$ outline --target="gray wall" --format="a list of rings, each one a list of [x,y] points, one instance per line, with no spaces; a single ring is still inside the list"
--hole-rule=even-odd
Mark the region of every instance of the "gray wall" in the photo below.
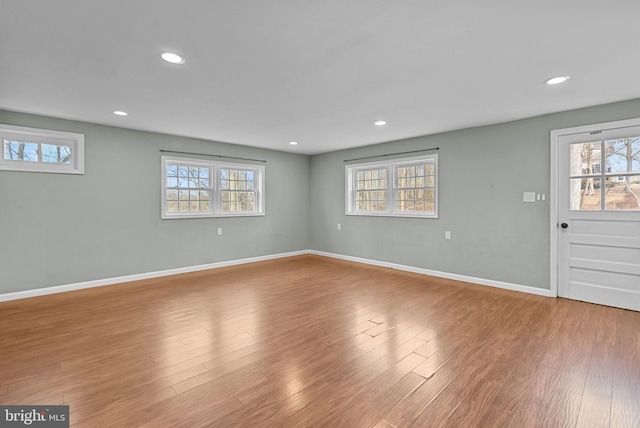
[[[253,148],[29,115],[0,111],[0,123],[80,133],[85,134],[85,175],[72,175],[0,171],[0,293],[4,293],[120,276],[306,249],[310,248],[309,231],[309,157]],[[159,149],[220,154],[266,160],[266,215],[261,217],[160,220],[160,154]],[[223,236],[217,236],[216,228],[223,227]]]
[[[522,191],[533,191],[549,195],[549,132],[553,129],[640,117],[640,99],[630,101],[549,115],[524,120],[421,137],[309,157],[221,143],[109,127],[10,112],[0,111],[0,123],[81,133],[85,134],[85,176],[0,171],[0,293],[24,290],[313,248],[317,250],[396,263],[410,266],[549,289],[549,202],[522,203]],[[160,149],[215,153],[266,160],[266,217],[160,220]],[[434,219],[344,216],[344,159],[420,149],[439,146],[440,218]],[[452,241],[444,240],[444,230],[452,231]],[[223,237],[216,236],[216,227],[223,227]]]
[[[550,261],[549,225],[550,161],[550,131],[554,129],[640,117],[640,99],[630,101],[542,116],[529,119],[404,140],[314,156],[311,161],[311,247],[317,250],[401,264],[410,266],[535,287],[549,289]],[[345,216],[345,159],[421,149],[439,146],[439,219],[424,219]],[[526,203],[522,201],[524,190],[547,194],[547,202]],[[444,240],[445,229],[452,231],[452,240]],[[337,230],[337,223],[342,223],[342,231]]]

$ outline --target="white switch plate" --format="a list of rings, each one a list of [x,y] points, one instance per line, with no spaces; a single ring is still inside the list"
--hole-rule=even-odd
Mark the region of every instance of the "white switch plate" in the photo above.
[[[339,222],[337,225],[337,230],[341,230],[341,225]]]
[[[220,236],[223,234],[223,231],[221,227],[220,227],[218,228],[217,229],[217,235]]]
[[[445,231],[445,238],[446,240],[450,240],[451,238],[451,231]]]
[[[535,202],[536,198],[536,193],[534,192],[524,192],[523,195],[523,201],[526,202]]]

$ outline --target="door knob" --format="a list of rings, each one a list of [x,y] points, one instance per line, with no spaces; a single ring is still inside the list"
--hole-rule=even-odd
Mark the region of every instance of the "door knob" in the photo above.
[[[566,223],[561,223],[561,227],[564,229],[568,228],[568,224]]]

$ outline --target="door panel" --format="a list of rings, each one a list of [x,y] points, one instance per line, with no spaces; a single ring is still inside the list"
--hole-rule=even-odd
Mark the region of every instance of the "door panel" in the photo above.
[[[592,286],[599,286],[630,291],[637,290],[640,285],[640,278],[638,275],[622,273],[616,273],[604,270],[595,270],[586,268],[572,267],[571,274],[570,283],[577,283],[586,284]]]
[[[572,231],[577,235],[585,235],[602,237],[627,238],[634,235],[640,235],[640,223],[636,222],[626,222],[622,221],[604,222],[596,220],[581,219],[577,220],[574,220],[571,225]]]
[[[617,264],[624,263],[633,264],[640,259],[640,249],[636,248],[625,248],[620,246],[615,238],[610,238],[606,243],[599,240],[598,244],[593,244],[594,238],[590,236],[588,240],[589,245],[585,245],[576,243],[572,243],[571,248],[571,256],[572,260],[579,259],[602,263]]]

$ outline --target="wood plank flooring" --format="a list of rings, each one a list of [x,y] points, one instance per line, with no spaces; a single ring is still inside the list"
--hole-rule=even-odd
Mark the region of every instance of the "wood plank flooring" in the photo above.
[[[552,299],[310,255],[296,257],[0,303],[0,404],[69,404],[72,427],[470,427],[640,427],[640,313],[562,299]]]

